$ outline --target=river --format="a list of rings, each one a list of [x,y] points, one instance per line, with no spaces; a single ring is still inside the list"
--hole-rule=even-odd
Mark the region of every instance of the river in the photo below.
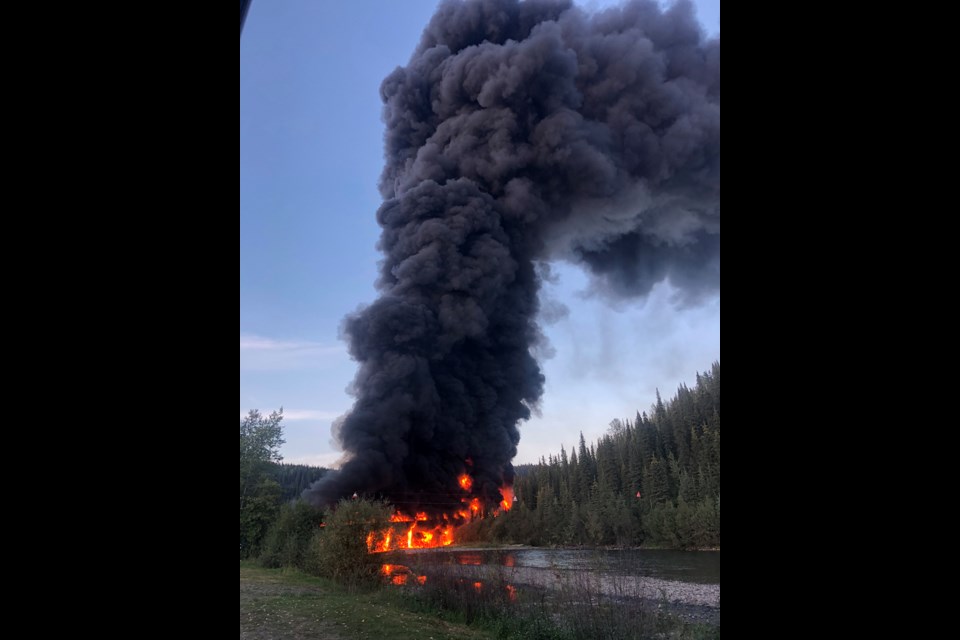
[[[468,550],[452,548],[444,550],[419,550],[414,553],[416,560],[410,561],[418,565],[454,564],[480,566],[488,565],[518,568],[545,569],[564,571],[589,571],[618,576],[634,576],[700,584],[720,584],[720,551],[704,551],[576,549],[545,549],[537,548]]]
[[[641,600],[669,609],[688,620],[720,625],[720,551],[702,551],[574,549],[510,548],[472,549],[452,548],[408,551],[390,554],[390,560],[406,566],[415,574],[428,576],[433,572],[453,572],[479,585],[491,580],[520,587],[524,585],[558,592],[600,595],[624,602]]]

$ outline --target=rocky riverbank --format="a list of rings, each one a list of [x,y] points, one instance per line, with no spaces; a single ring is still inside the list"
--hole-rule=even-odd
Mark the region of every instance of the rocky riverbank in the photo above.
[[[503,579],[516,585],[532,585],[550,590],[561,591],[569,597],[595,598],[599,594],[621,602],[639,601],[661,610],[666,610],[688,621],[720,625],[720,585],[684,582],[650,577],[605,575],[582,571],[568,571],[522,567],[502,567]]]
[[[652,577],[615,575],[596,571],[555,568],[515,567],[485,564],[469,565],[425,565],[417,568],[416,555],[411,553],[405,560],[416,573],[453,572],[457,577],[485,584],[508,584],[521,589],[525,586],[556,593],[566,602],[572,605],[594,603],[601,597],[628,605],[639,604],[675,615],[689,622],[703,623],[720,626],[720,585],[678,581]]]

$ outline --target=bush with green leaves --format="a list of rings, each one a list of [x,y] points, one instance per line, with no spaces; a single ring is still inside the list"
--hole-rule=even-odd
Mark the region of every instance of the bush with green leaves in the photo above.
[[[268,567],[279,567],[283,566],[304,568],[307,550],[314,535],[319,530],[323,515],[321,510],[302,501],[284,504],[276,520],[270,528],[263,543],[263,550],[260,557],[261,564]]]
[[[306,554],[304,568],[308,572],[327,577],[350,586],[372,585],[378,583],[381,560],[378,554],[371,554],[368,549],[367,538],[371,533],[382,531],[390,526],[390,518],[395,510],[386,503],[362,499],[342,500],[332,509],[325,514],[324,527],[315,534]]]

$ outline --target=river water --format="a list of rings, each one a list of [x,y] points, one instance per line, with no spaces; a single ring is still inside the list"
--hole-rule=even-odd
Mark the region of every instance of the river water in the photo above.
[[[623,603],[630,609],[631,603],[646,602],[668,611],[690,622],[720,626],[720,551],[696,551],[514,548],[486,549],[449,548],[411,550],[384,554],[384,561],[397,564],[383,564],[383,574],[396,585],[431,584],[438,579],[471,586],[479,593],[488,588],[505,589],[511,600],[528,589],[536,593],[554,593],[563,607],[592,607],[602,601]]]
[[[547,569],[558,571],[591,571],[613,576],[632,576],[701,584],[720,584],[720,551],[624,550],[600,550],[523,548],[519,549],[476,550],[447,549],[442,551],[422,550],[408,556],[406,562],[420,566],[451,564],[467,566],[500,566],[516,568]]]

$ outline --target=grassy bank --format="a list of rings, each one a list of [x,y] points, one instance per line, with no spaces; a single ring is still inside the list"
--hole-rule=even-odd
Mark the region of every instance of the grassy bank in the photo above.
[[[438,640],[483,639],[496,637],[491,633],[405,608],[388,592],[353,593],[330,581],[305,575],[298,571],[286,569],[265,569],[248,562],[240,562],[240,640],[313,640],[417,638]]]

